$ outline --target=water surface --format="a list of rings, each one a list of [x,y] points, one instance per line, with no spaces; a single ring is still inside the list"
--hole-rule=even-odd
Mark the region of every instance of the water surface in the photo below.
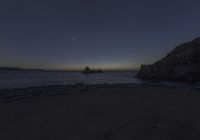
[[[37,71],[0,71],[0,89],[7,88],[21,88],[37,86],[59,85],[64,85],[80,83],[91,84],[102,84],[106,83],[111,84],[116,83],[120,84],[121,83],[145,84],[161,85],[180,86],[186,87],[187,86],[198,86],[195,84],[188,84],[180,82],[159,81],[151,80],[143,80],[135,78],[136,72],[106,72],[99,74],[93,74],[87,75],[83,74],[80,72],[57,72]]]

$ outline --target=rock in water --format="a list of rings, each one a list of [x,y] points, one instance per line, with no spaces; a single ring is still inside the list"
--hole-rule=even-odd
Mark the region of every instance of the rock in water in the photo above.
[[[200,80],[200,37],[199,37],[190,42],[185,43],[176,47],[171,52],[167,54],[167,56],[158,61],[151,65],[142,65],[136,77],[141,78],[150,79],[169,80],[189,81],[195,81]]]
[[[86,68],[81,72],[84,74],[89,74],[102,73],[103,71],[101,69],[97,70],[93,70],[88,67],[84,67]]]

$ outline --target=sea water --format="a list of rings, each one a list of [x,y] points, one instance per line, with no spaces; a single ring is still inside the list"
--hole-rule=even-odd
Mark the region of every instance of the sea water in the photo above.
[[[64,72],[34,71],[0,71],[0,89],[11,88],[22,88],[39,86],[60,85],[66,85],[79,83],[90,84],[106,84],[104,83],[111,84],[122,84],[126,83],[133,84],[143,84],[162,85],[166,85],[187,86],[197,86],[195,85],[190,85],[185,83],[177,82],[160,81],[150,80],[143,80],[136,78],[135,79],[136,72],[108,72],[93,74],[86,75],[81,73],[82,72]]]

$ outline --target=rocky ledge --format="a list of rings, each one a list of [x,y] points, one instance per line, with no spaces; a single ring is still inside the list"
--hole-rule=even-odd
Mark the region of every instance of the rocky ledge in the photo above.
[[[197,38],[192,41],[182,44],[178,46],[173,50],[169,53],[165,57],[151,65],[142,65],[136,77],[140,78],[149,79],[168,80],[174,80],[192,82],[196,81],[200,81],[200,37],[198,38]]]

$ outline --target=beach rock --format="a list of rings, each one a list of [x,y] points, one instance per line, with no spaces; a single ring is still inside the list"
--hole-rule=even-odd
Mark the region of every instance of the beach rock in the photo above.
[[[180,45],[170,52],[165,57],[151,65],[142,65],[139,71],[136,76],[136,77],[140,78],[149,79],[170,80],[175,80],[192,82],[199,81],[200,79],[200,37],[195,39],[194,40]]]

